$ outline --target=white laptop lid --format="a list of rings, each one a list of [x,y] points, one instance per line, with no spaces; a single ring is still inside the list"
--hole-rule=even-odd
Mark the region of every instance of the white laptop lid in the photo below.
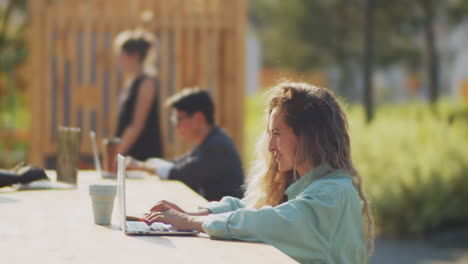
[[[194,235],[198,233],[197,231],[187,230],[183,231],[179,230],[175,230],[159,231],[161,230],[153,231],[140,231],[128,230],[127,226],[126,211],[126,188],[125,190],[126,172],[125,157],[119,154],[118,153],[117,176],[117,194],[119,202],[119,210],[120,226],[122,231],[126,234],[130,235],[134,234],[141,235],[145,234],[150,235]],[[158,223],[153,223],[154,225]]]
[[[120,217],[119,215],[120,221],[120,225],[121,229],[125,234],[126,228],[126,214],[125,193],[125,157],[119,154],[118,153],[117,176],[117,194],[119,202],[119,207]]]
[[[97,148],[96,139],[96,135],[94,131],[90,131],[90,136],[92,149],[93,153],[94,163],[95,168],[98,173],[98,174],[102,176],[102,171],[99,157]]]

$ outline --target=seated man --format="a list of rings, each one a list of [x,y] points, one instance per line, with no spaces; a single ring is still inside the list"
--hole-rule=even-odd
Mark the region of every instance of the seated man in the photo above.
[[[207,92],[199,89],[185,89],[167,100],[167,105],[172,108],[173,114],[171,119],[177,130],[185,139],[196,144],[191,151],[169,162],[161,159],[152,158],[142,162],[130,159],[127,169],[142,169],[156,174],[162,179],[169,179],[180,180],[204,197],[209,200],[218,200],[225,196],[232,196],[240,198],[243,196],[242,186],[244,178],[240,156],[231,138],[219,127],[214,124],[214,104]]]

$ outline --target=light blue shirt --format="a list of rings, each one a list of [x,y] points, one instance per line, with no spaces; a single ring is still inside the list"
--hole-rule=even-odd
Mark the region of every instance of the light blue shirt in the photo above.
[[[202,225],[203,230],[209,235],[215,238],[226,239],[233,239],[269,243],[301,263],[367,263],[366,249],[361,216],[361,201],[349,175],[340,170],[332,170],[329,165],[324,164],[307,173],[292,184],[285,191],[289,201],[274,207],[265,206],[258,210],[246,208],[244,201],[233,197],[225,197],[219,202],[212,202],[202,208],[209,209],[212,213]]]

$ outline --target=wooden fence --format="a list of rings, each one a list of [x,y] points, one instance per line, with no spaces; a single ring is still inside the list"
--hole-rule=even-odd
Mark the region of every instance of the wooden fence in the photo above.
[[[81,127],[83,132],[81,150],[82,156],[91,155],[91,148],[88,133],[90,129],[95,130],[99,141],[114,134],[118,110],[117,98],[123,82],[117,70],[112,44],[114,37],[122,30],[143,28],[154,33],[159,39],[157,67],[161,81],[161,101],[186,86],[198,86],[209,90],[216,103],[216,120],[232,137],[240,150],[243,137],[244,63],[247,8],[247,0],[48,0],[30,0],[29,7],[31,17],[30,52],[28,66],[30,90],[32,94],[32,131],[30,161],[44,167],[56,155],[57,127],[61,125]],[[165,153],[165,157],[172,157],[185,151],[189,146],[183,143],[170,125],[168,109],[161,107],[161,123]]]

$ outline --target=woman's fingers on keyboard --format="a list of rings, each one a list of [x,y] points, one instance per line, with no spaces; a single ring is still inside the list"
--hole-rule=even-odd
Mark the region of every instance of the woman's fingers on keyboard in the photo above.
[[[150,212],[161,211],[167,210],[171,208],[169,206],[167,202],[167,201],[162,200],[162,201],[157,202],[150,210]]]
[[[191,217],[186,214],[183,213],[173,209],[169,209],[169,210],[154,212],[149,215],[151,216],[147,218],[147,223],[160,222],[166,223],[172,225],[175,229],[184,230],[191,230]]]
[[[183,210],[177,205],[173,203],[169,202],[165,200],[161,200],[163,201],[160,201],[150,209],[151,212],[156,211],[164,211],[170,209],[183,213],[185,213],[185,211]]]
[[[165,216],[164,212],[157,211],[153,211],[155,212],[151,212],[145,219],[145,221],[147,224],[151,224],[155,222],[165,222]]]

